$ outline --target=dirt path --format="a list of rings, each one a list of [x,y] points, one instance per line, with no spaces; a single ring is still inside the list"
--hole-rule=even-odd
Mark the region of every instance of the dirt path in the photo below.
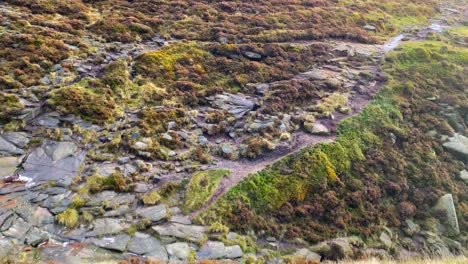
[[[260,171],[264,169],[269,165],[278,161],[289,155],[295,154],[304,148],[313,146],[320,143],[332,143],[336,138],[336,127],[341,121],[347,118],[361,113],[362,111],[372,99],[374,95],[378,92],[383,84],[383,82],[374,82],[367,86],[365,91],[350,98],[350,102],[351,110],[348,114],[334,113],[334,119],[321,120],[321,122],[328,127],[331,133],[325,136],[309,134],[303,131],[298,131],[294,133],[292,142],[288,142],[284,144],[280,144],[275,150],[265,154],[261,157],[253,160],[243,159],[235,161],[227,160],[222,160],[215,166],[219,168],[232,170],[230,177],[226,177],[219,183],[218,187],[210,198],[202,207],[188,215],[190,219],[194,218],[213,204],[222,196],[230,190],[234,186],[249,175]],[[376,75],[379,71],[379,67],[374,67],[373,71]]]

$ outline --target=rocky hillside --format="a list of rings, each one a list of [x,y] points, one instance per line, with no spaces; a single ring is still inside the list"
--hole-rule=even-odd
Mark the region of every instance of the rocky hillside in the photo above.
[[[414,0],[337,1],[211,1],[8,0],[0,2],[0,262],[74,263],[108,261],[137,263],[227,260],[252,263],[309,262],[364,257],[397,258],[466,255],[468,223],[467,185],[468,181],[467,19],[466,0],[447,2]]]

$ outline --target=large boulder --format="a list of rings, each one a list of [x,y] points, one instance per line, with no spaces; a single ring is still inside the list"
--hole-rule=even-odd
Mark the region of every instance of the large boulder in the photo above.
[[[459,226],[457,216],[456,210],[453,199],[452,194],[446,194],[444,195],[438,199],[437,203],[434,208],[434,209],[443,213],[444,213],[444,219],[441,220],[446,223],[445,225],[447,234],[452,236],[460,234]]]
[[[468,139],[464,136],[459,134],[455,134],[452,138],[451,136],[448,141],[443,144],[443,147],[447,149],[450,152],[462,160],[468,162]]]
[[[69,185],[74,177],[78,175],[79,169],[85,159],[86,153],[85,151],[80,151],[74,143],[66,142],[56,143],[58,142],[47,142],[42,146],[33,151],[22,165],[23,169],[18,173],[23,177],[28,179],[34,184],[30,184],[31,187],[41,183],[54,181],[58,184],[65,186]]]

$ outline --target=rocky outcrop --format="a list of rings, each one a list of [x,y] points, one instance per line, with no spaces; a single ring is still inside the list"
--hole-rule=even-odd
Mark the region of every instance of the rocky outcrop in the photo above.
[[[452,194],[446,194],[438,199],[437,203],[434,208],[435,210],[439,211],[444,214],[444,219],[440,219],[445,223],[446,229],[446,233],[450,236],[452,236],[460,234],[460,231],[457,216],[456,210],[453,199]]]
[[[468,162],[468,139],[464,136],[459,134],[455,134],[454,136],[449,138],[448,141],[443,144],[443,147],[456,156],[465,161]]]

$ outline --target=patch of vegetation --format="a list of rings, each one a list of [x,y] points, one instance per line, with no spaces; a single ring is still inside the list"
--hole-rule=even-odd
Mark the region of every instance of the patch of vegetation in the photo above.
[[[10,121],[13,114],[17,113],[24,108],[23,104],[20,101],[17,95],[13,94],[4,93],[0,92],[0,123],[4,123]]]
[[[141,200],[142,200],[145,205],[155,205],[159,203],[161,199],[161,196],[160,196],[158,191],[156,190],[154,190],[142,196]]]
[[[69,228],[73,228],[77,226],[78,225],[79,215],[78,211],[77,210],[72,208],[69,208],[64,211],[56,216],[56,220],[61,224]]]
[[[117,106],[113,97],[113,93],[110,89],[99,87],[94,87],[94,85],[100,85],[92,82],[92,80],[87,79],[76,84],[58,89],[51,92],[51,97],[47,101],[47,105],[65,114],[73,114],[80,116],[84,119],[100,124],[102,124],[112,119],[117,116]]]
[[[198,209],[210,198],[218,186],[219,182],[225,177],[229,176],[230,172],[229,170],[207,170],[209,171],[204,171],[193,174],[188,184],[186,189],[184,203],[182,209],[184,213],[188,213]]]
[[[468,109],[468,99],[464,90],[468,83],[466,77],[468,61],[468,49],[437,41],[409,42],[401,46],[401,50],[388,54],[384,70],[390,79],[375,99],[361,114],[345,120],[339,125],[337,138],[334,143],[317,145],[285,158],[260,172],[249,176],[196,219],[201,223],[207,224],[221,221],[234,230],[246,231],[252,229],[286,239],[303,238],[310,242],[317,242],[340,234],[345,235],[357,234],[365,237],[377,232],[378,224],[384,222],[389,226],[398,227],[410,215],[417,219],[426,219],[437,198],[446,193],[452,193],[457,201],[457,211],[461,215],[467,215],[464,199],[468,186],[456,184],[453,176],[458,174],[462,167],[454,157],[445,151],[438,140],[425,134],[432,130],[449,135],[454,132],[447,124],[444,116],[440,112],[444,103],[460,109]],[[464,217],[460,217],[461,230],[468,225]],[[437,98],[437,102],[426,99]]]
[[[130,191],[132,187],[131,183],[123,176],[121,172],[117,171],[106,177],[96,174],[86,177],[86,182],[84,188],[84,192],[88,191],[92,193],[96,193],[105,190],[112,190],[124,192],[126,191]]]

